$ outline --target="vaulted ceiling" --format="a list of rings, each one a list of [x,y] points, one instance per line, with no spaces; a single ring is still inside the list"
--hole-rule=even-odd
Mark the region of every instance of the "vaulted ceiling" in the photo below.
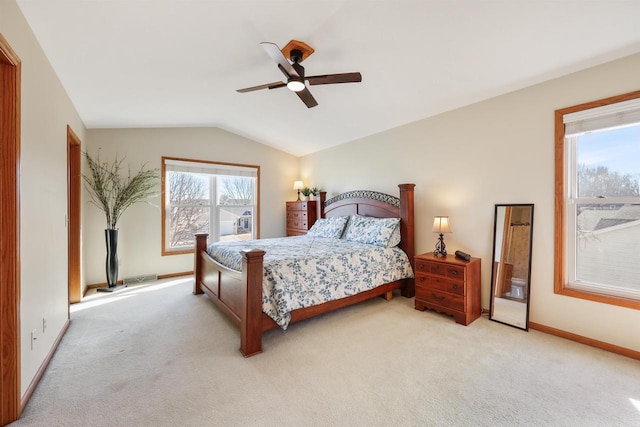
[[[314,152],[618,58],[640,52],[640,1],[634,0],[384,0],[16,0],[87,128],[216,126],[299,156]],[[287,88],[237,94],[236,89],[282,80],[284,76],[259,44],[266,40],[283,47],[292,39],[303,41],[316,50],[303,64],[310,75],[360,71],[363,82],[309,87],[319,105],[309,109]]]

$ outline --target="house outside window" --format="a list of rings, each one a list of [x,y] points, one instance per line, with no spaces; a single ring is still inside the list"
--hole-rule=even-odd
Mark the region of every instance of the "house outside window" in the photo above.
[[[640,308],[640,91],[556,111],[556,216],[555,289],[556,293],[633,308]]]
[[[188,253],[193,251],[196,233],[209,233],[209,242],[247,240],[257,238],[256,226],[258,210],[257,206],[259,182],[259,166],[220,163],[162,157],[162,189],[163,199],[162,220],[163,226],[162,235],[163,255]]]

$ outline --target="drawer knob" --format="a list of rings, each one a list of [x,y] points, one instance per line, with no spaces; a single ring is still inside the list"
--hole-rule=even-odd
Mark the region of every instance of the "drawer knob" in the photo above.
[[[445,298],[445,296],[439,296],[433,293],[431,294],[433,298],[440,300],[444,300]]]
[[[452,276],[456,276],[458,275],[458,271],[456,270],[451,270],[451,274]]]
[[[452,288],[453,290],[457,290],[458,289],[458,285],[453,285]]]

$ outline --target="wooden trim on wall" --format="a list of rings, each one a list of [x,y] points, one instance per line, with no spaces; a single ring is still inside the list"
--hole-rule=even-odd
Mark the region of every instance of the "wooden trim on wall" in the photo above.
[[[604,342],[568,332],[540,324],[531,322],[529,324],[530,329],[536,330],[563,338],[583,344],[594,347],[638,360],[640,360],[640,352]]]
[[[20,135],[21,87],[21,61],[0,33],[0,199],[2,203],[0,211],[0,290],[0,425],[5,425],[18,419],[22,410],[20,398],[21,389],[20,374],[20,234]]]
[[[81,142],[70,126],[67,126],[67,189],[68,203],[67,210],[68,254],[68,281],[69,303],[76,303],[81,301],[82,292],[81,285],[81,156]]]

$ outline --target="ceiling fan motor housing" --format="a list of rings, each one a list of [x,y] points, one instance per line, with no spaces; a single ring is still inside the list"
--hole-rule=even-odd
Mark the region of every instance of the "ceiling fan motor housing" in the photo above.
[[[297,49],[292,49],[290,52],[290,58],[291,62],[296,63],[297,63],[301,62],[303,58],[303,54],[301,50]]]

